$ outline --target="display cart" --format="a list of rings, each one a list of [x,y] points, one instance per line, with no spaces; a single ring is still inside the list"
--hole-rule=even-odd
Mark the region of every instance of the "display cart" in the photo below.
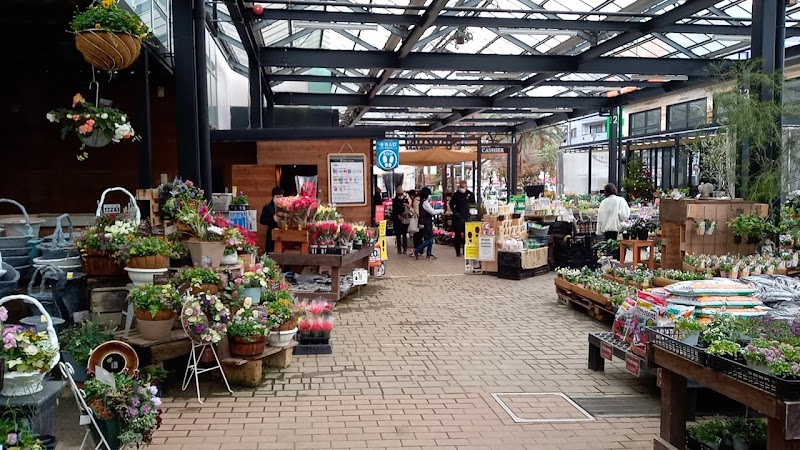
[[[299,266],[330,267],[331,283],[330,292],[294,291],[295,296],[299,299],[320,299],[335,302],[343,298],[353,291],[354,287],[344,291],[340,288],[340,278],[343,268],[358,268],[369,269],[369,260],[375,246],[367,246],[344,255],[328,255],[293,253],[270,253],[270,258],[274,260],[278,265]]]

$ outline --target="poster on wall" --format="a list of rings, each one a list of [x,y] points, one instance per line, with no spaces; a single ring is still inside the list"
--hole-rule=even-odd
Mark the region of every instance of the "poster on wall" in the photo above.
[[[330,203],[337,205],[367,205],[366,188],[366,155],[362,154],[328,154],[329,178],[329,183]]]

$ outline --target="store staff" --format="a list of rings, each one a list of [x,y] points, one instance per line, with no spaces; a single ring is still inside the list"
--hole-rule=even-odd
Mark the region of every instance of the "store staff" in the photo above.
[[[630,210],[626,200],[617,195],[617,187],[610,183],[605,185],[604,189],[604,193],[606,197],[600,204],[597,219],[597,235],[602,235],[607,240],[614,240],[618,239],[618,234],[622,223],[630,218]]]
[[[458,191],[454,193],[449,203],[449,206],[453,214],[452,220],[455,235],[454,240],[454,244],[457,257],[461,256],[464,243],[465,224],[469,217],[469,209],[471,205],[476,203],[474,195],[471,191],[467,190],[467,183],[464,179],[459,182]]]
[[[264,206],[260,219],[260,223],[267,226],[266,245],[266,250],[267,254],[274,252],[275,248],[275,244],[272,238],[272,230],[277,229],[279,226],[274,199],[283,197],[284,193],[281,187],[275,186],[272,190],[272,199],[268,204]]]

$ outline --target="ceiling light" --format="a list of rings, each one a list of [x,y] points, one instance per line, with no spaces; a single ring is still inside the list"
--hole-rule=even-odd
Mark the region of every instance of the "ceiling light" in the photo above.
[[[599,86],[579,86],[571,87],[571,86],[567,88],[570,90],[588,91],[595,92],[599,92],[616,91],[622,88],[615,88]]]
[[[293,21],[293,26],[300,28],[315,29],[319,29],[323,30],[327,29],[342,30],[370,30],[374,31],[377,30],[377,24],[357,23],[343,23],[335,22],[331,23],[323,22]]]
[[[542,29],[518,28],[498,28],[498,34],[503,35],[533,35],[556,36],[577,36],[580,32],[577,30],[564,30]]]
[[[711,35],[712,40],[730,42],[745,42],[751,40],[751,36],[747,35]]]
[[[631,74],[630,77],[632,80],[643,81],[687,81],[689,77],[686,75],[659,75],[637,74]]]
[[[454,76],[461,77],[478,77],[500,79],[515,79],[519,77],[519,72],[456,72]]]
[[[451,112],[451,109],[447,108],[427,108],[421,107],[419,108],[408,108],[408,112],[413,113],[447,113]]]

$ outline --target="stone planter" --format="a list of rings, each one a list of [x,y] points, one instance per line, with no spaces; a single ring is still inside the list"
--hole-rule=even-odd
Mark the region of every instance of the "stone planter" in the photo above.
[[[232,336],[228,335],[230,352],[233,356],[244,357],[254,357],[262,355],[266,346],[267,340],[265,336],[254,337],[250,339],[238,336]]]
[[[201,241],[194,239],[190,239],[185,243],[190,252],[193,264],[197,266],[216,268],[221,264],[224,255],[225,247],[225,242],[211,242]]]

